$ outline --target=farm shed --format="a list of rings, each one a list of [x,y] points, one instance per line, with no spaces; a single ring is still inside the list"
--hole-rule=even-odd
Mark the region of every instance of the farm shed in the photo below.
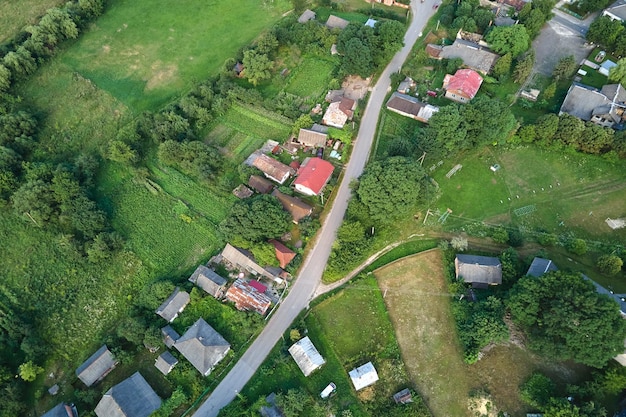
[[[377,382],[379,378],[377,372],[371,361],[365,364],[350,371],[349,375],[354,386],[356,391],[358,391]]]
[[[489,285],[497,285],[502,283],[502,266],[500,260],[494,257],[490,257],[473,255],[463,255],[457,254],[455,260],[455,268],[457,280],[462,278],[466,283],[471,283],[473,287],[485,287]]]
[[[225,287],[227,280],[219,275],[211,269],[203,265],[199,265],[188,280],[196,285],[215,298],[220,298],[223,296]]]
[[[292,216],[293,222],[297,224],[301,220],[306,217],[311,215],[313,208],[301,200],[295,197],[290,196],[283,193],[277,190],[272,191],[272,196],[275,196],[280,202],[285,210]]]
[[[305,377],[309,376],[314,371],[322,366],[326,362],[315,347],[308,336],[301,339],[290,347],[288,350]]]
[[[97,417],[148,417],[161,406],[161,398],[154,391],[138,371],[130,377],[109,389],[104,395],[94,410]]]
[[[349,21],[346,20],[341,18],[334,15],[330,15],[328,19],[327,18],[326,26],[331,29],[336,28],[340,29],[344,29],[348,26],[349,22]]]
[[[248,185],[258,192],[262,194],[269,194],[273,190],[274,186],[271,182],[264,178],[260,176],[256,175],[251,175],[248,181]]]
[[[405,94],[394,92],[386,104],[387,109],[403,116],[412,118],[422,122],[427,123],[434,113],[438,112],[439,108],[419,101],[419,100],[414,97]]]
[[[173,347],[175,343],[180,337],[180,336],[169,324],[161,329],[164,344],[169,348]]]
[[[298,17],[298,22],[302,24],[307,22],[316,18],[316,13],[308,9],[307,9]]]
[[[283,244],[274,239],[268,241],[273,245],[275,249],[275,253],[276,257],[279,262],[280,268],[284,269],[293,259],[297,254]]]
[[[170,323],[183,311],[190,301],[190,295],[185,291],[181,291],[177,286],[174,291],[159,307],[156,311],[156,313]]]
[[[168,351],[166,351],[157,357],[155,363],[155,367],[164,375],[168,375],[174,367],[178,364],[178,360]]]
[[[264,154],[261,154],[256,157],[252,163],[252,165],[260,170],[268,178],[282,185],[294,172],[290,167],[284,164],[279,161]]]
[[[262,315],[266,313],[271,304],[271,299],[263,293],[259,291],[243,279],[237,279],[228,290],[226,294],[227,299],[235,303],[235,307],[239,310],[250,311],[254,311]]]
[[[220,361],[226,356],[230,349],[230,344],[201,317],[178,339],[174,346],[203,376],[207,376]]]
[[[108,349],[106,345],[104,345],[99,349],[82,364],[76,371],[76,376],[88,387],[102,380],[108,373],[112,371],[117,364],[112,354]]]

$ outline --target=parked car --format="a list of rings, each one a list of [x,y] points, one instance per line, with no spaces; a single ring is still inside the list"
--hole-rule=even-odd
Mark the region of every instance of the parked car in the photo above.
[[[324,399],[328,398],[331,394],[335,392],[336,388],[336,385],[332,382],[320,393],[320,397],[323,399]]]

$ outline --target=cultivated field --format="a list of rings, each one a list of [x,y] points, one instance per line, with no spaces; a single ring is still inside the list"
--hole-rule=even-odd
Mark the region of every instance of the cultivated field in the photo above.
[[[128,0],[117,0],[112,3],[106,12],[76,44],[60,57],[61,61],[108,92],[136,112],[159,107],[188,90],[193,83],[215,75],[228,58],[234,57],[239,48],[250,43],[258,34],[275,21],[291,6],[284,0],[268,2],[249,0],[238,0],[234,2],[209,2],[197,0],[181,0],[174,5],[166,0],[157,0],[147,3]]]
[[[306,57],[297,67],[292,74],[285,91],[303,97],[309,97],[316,98],[326,91],[333,71],[337,63],[330,60],[323,60],[319,58],[311,57]]]
[[[549,364],[532,354],[512,344],[496,347],[487,352],[483,358],[473,365],[463,363],[463,354],[458,343],[455,324],[450,309],[451,296],[447,291],[443,270],[443,259],[440,250],[433,250],[405,258],[381,268],[374,272],[382,292],[386,293],[385,300],[407,370],[435,417],[472,415],[468,408],[469,400],[477,393],[488,394],[497,409],[517,416],[528,410],[518,397],[518,388],[534,370],[539,370],[560,382],[576,383],[578,369],[572,369],[560,364]]]
[[[205,140],[221,149],[223,154],[237,163],[241,163],[255,150],[268,140],[274,140],[280,142],[287,140],[290,134],[293,121],[280,115],[263,109],[237,104],[233,104],[229,110],[213,124]]]
[[[63,4],[65,1],[57,0],[22,0],[18,1],[12,0],[0,0],[0,44],[15,36],[17,32],[27,25],[36,23],[43,14],[50,8]]]

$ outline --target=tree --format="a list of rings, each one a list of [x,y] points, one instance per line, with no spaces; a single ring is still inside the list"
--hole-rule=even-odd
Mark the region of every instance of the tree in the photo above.
[[[429,125],[436,133],[436,140],[439,146],[444,148],[449,151],[455,151],[459,149],[464,149],[468,148],[466,141],[467,131],[463,123],[464,119],[459,110],[459,106],[455,104],[451,104],[440,108],[440,111],[434,114],[429,121]]]
[[[307,408],[311,398],[301,389],[290,389],[285,393],[279,393],[276,395],[275,402],[282,412],[285,417],[297,417],[301,416],[304,409]]]
[[[600,271],[606,274],[610,275],[614,275],[618,274],[621,270],[623,265],[623,260],[619,256],[613,255],[601,255],[596,264],[596,265]]]
[[[587,251],[587,246],[586,241],[582,239],[576,238],[577,239],[572,239],[567,242],[566,246],[567,250],[576,255],[580,256],[584,255]]]
[[[425,174],[423,169],[416,161],[402,157],[392,157],[381,161],[376,161],[370,164],[360,179],[356,193],[359,199],[367,208],[372,219],[387,223],[392,221],[396,218],[404,215],[416,205],[420,196],[420,183]]]
[[[623,351],[623,342],[626,335],[626,327],[615,301],[609,297],[597,293],[592,283],[582,278],[581,274],[558,271],[549,273],[539,277],[523,277],[511,288],[508,307],[514,322],[527,332],[530,342],[530,347],[558,360],[571,359],[589,366],[602,367],[612,358]]]
[[[554,393],[555,385],[551,379],[540,373],[533,373],[529,379],[520,387],[520,396],[522,400],[531,406],[538,409],[543,409],[549,402]]]
[[[265,242],[259,242],[252,246],[250,249],[254,256],[255,260],[259,265],[264,266],[280,266],[276,257],[276,251],[273,245],[269,243]]]
[[[577,67],[577,63],[573,55],[569,55],[560,59],[554,69],[552,75],[557,81],[561,79],[569,78],[575,71]]]
[[[619,20],[614,20],[607,16],[599,16],[590,26],[586,36],[587,40],[604,46],[608,48],[612,47],[620,34],[624,31],[624,28]]]
[[[266,54],[261,53],[254,50],[248,50],[244,52],[243,63],[245,70],[244,75],[255,87],[259,83],[271,77],[271,70],[273,66],[273,63]]]
[[[8,90],[11,84],[11,73],[9,69],[4,66],[5,65],[0,64],[0,92],[4,92]]]
[[[270,31],[268,32],[264,32],[258,39],[256,44],[258,53],[265,54],[269,56],[277,49],[279,44],[274,33]]]
[[[27,382],[31,382],[35,380],[38,374],[39,374],[45,370],[43,368],[35,364],[31,361],[27,361],[29,362],[24,363],[19,366],[19,372],[20,378]]]
[[[537,139],[542,142],[546,145],[550,144],[559,128],[559,117],[555,114],[550,114],[541,115],[537,121],[535,130]]]
[[[618,60],[617,65],[613,67],[609,70],[609,80],[618,82],[622,84],[626,84],[626,58],[621,58],[623,59]]]
[[[259,242],[271,238],[275,238],[280,236],[289,230],[290,226],[290,217],[288,213],[284,211],[279,201],[274,197],[267,195],[260,195],[236,203],[233,206],[229,215],[222,223],[221,227],[228,238],[238,237],[249,242]]]
[[[503,27],[495,27],[487,35],[486,40],[494,51],[502,55],[509,53],[514,57],[516,57],[524,52],[528,49],[530,40],[526,28],[522,25],[518,25]]]
[[[115,140],[110,142],[107,156],[110,160],[122,163],[131,163],[136,161],[137,157],[136,152],[127,143],[117,140]]]
[[[551,100],[554,96],[556,92],[557,85],[556,82],[553,82],[550,84],[543,90],[542,95],[542,99],[547,100]]]
[[[347,74],[356,74],[367,78],[372,72],[374,68],[373,66],[372,53],[371,49],[367,46],[358,38],[352,38],[345,43],[345,50],[341,65],[343,71]]]
[[[296,135],[299,133],[300,129],[307,129],[311,127],[314,123],[314,122],[310,115],[308,114],[304,114],[299,117],[298,118],[295,122],[292,129],[292,134]]]
[[[507,76],[510,72],[512,64],[512,56],[509,52],[500,58],[496,63],[493,70],[495,76],[499,78],[499,79]]]
[[[514,80],[516,83],[520,83],[526,80],[531,73],[534,64],[535,56],[534,51],[531,50],[527,53],[520,59],[516,63],[514,71]]]

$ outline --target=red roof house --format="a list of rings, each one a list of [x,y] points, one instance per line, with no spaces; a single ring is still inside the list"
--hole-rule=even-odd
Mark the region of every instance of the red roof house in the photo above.
[[[262,315],[266,313],[271,304],[271,300],[264,294],[260,292],[242,279],[237,279],[228,290],[226,294],[227,299],[235,303],[235,307],[240,310],[250,311],[254,311]]]
[[[445,97],[457,102],[464,103],[468,102],[475,97],[484,79],[476,71],[469,69],[459,69],[454,75],[446,74],[444,80],[443,87],[446,91]]]
[[[329,162],[317,157],[313,157],[305,161],[299,170],[297,179],[294,182],[295,190],[306,195],[318,195],[331,177],[334,169],[334,166]]]
[[[296,255],[296,253],[278,241],[273,239],[269,241],[275,248],[276,257],[279,262],[281,268],[284,269],[293,259]]]

